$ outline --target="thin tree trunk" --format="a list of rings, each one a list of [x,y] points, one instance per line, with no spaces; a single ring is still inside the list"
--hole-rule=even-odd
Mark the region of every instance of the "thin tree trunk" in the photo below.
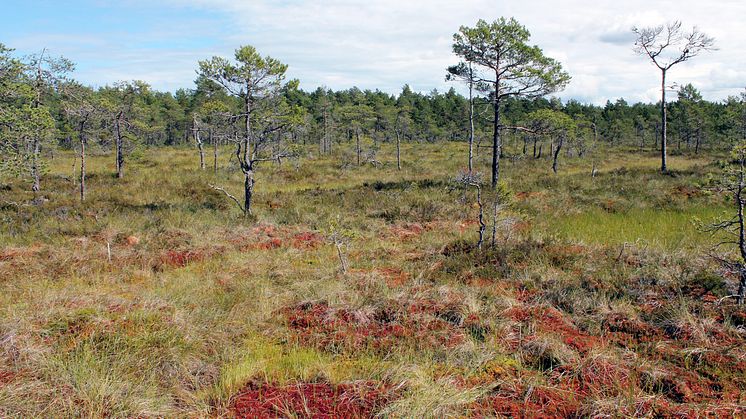
[[[204,155],[203,144],[200,137],[199,130],[200,132],[197,122],[196,117],[197,116],[193,115],[193,134],[196,144],[198,148],[200,160],[200,169],[203,170],[205,169],[205,162]]]
[[[493,205],[492,233],[491,240],[491,246],[493,249],[496,245],[497,220],[499,206],[499,195],[495,187],[495,195]]]
[[[214,138],[212,129],[210,129],[209,132],[210,141],[212,142],[213,146],[213,170],[215,174],[217,174],[218,168],[218,143],[217,138]]]
[[[469,135],[468,166],[468,170],[470,174],[473,172],[473,154],[474,132],[474,116],[473,93],[473,73],[472,64],[473,63],[469,62],[469,122],[470,130]]]
[[[116,145],[116,164],[117,178],[123,178],[124,175],[123,170],[124,157],[123,156],[123,141],[121,133],[121,122],[122,112],[120,111],[117,115],[115,119]]]
[[[483,205],[481,194],[481,186],[478,184],[476,184],[477,194],[477,202],[479,210],[478,218],[479,226],[479,237],[477,245],[477,248],[481,250],[484,239],[484,234],[486,227],[484,220],[484,216]]]
[[[738,235],[738,243],[741,260],[739,264],[739,286],[737,296],[738,304],[743,304],[746,297],[746,266],[743,265],[746,263],[746,220],[744,217],[744,209],[745,205],[743,193],[746,186],[746,182],[744,178],[745,174],[745,157],[741,153],[739,160],[740,167],[738,173],[738,183],[735,192],[735,203],[737,207],[737,218],[739,230]]]
[[[254,184],[255,182],[254,177],[254,173],[253,169],[248,169],[245,174],[244,193],[244,211],[246,215],[252,215],[251,206],[253,194]]]
[[[557,174],[558,170],[558,159],[562,146],[564,142],[564,135],[561,135],[558,142],[555,150],[553,156],[553,160],[552,169],[555,174]]]
[[[496,189],[499,178],[499,160],[501,152],[500,121],[500,111],[499,88],[499,83],[495,83],[494,115],[493,128],[493,138],[492,161],[492,167],[491,186]]]
[[[667,171],[667,124],[666,95],[665,84],[666,74],[666,70],[662,68],[661,95],[661,163],[661,172],[664,173]]]
[[[80,141],[81,151],[80,158],[81,156],[80,177],[80,197],[81,201],[85,201],[86,189],[86,140],[84,136],[83,127],[81,123],[80,132]]]
[[[401,156],[400,147],[400,133],[398,129],[396,131],[396,147],[397,165],[397,169],[401,171],[401,159],[400,154]]]
[[[361,163],[361,155],[360,136],[359,131],[356,130],[356,146],[357,162],[358,167]]]
[[[251,119],[250,84],[247,88],[247,91],[245,99],[245,113],[246,111],[245,123],[246,135],[244,141],[243,153],[243,158],[241,163],[242,169],[245,175],[244,190],[244,213],[246,216],[251,215],[251,206],[254,184],[253,162],[251,152]]]
[[[33,140],[32,149],[32,162],[31,171],[33,180],[32,191],[35,192],[39,192],[41,188],[40,185],[40,141],[37,134]]]

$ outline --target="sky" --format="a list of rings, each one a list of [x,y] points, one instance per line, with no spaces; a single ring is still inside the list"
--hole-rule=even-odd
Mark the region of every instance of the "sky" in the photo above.
[[[687,30],[695,26],[715,39],[718,50],[705,53],[671,69],[667,79],[676,84],[692,83],[709,100],[721,100],[744,91],[746,85],[746,0],[677,1],[639,0],[556,0],[367,0],[122,0],[116,1],[94,0],[0,0],[0,41],[21,55],[47,49],[54,55],[62,55],[76,63],[75,79],[90,85],[100,86],[126,80],[143,80],[159,90],[193,89],[198,61],[216,55],[230,57],[238,45],[254,45],[262,55],[269,55],[289,65],[288,76],[299,79],[304,90],[324,86],[337,90],[355,86],[397,94],[406,83],[419,92],[445,91],[451,87],[463,92],[465,87],[445,80],[445,68],[459,61],[451,52],[452,37],[461,25],[474,26],[479,18],[490,22],[500,17],[514,17],[531,32],[531,43],[540,46],[547,55],[560,61],[573,80],[557,97],[599,104],[622,97],[629,102],[655,102],[660,94],[660,72],[645,58],[634,54],[632,26],[645,27],[680,19]]]

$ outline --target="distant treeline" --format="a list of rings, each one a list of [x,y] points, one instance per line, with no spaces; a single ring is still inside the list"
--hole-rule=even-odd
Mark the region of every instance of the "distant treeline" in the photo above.
[[[51,146],[78,149],[83,133],[91,145],[127,154],[137,147],[194,144],[197,129],[208,143],[227,142],[242,135],[241,119],[244,115],[242,99],[206,77],[198,76],[194,88],[180,89],[173,93],[156,91],[141,81],[124,82],[96,89],[78,83],[69,76],[75,65],[63,58],[54,58],[44,53],[20,59],[14,57],[11,50],[0,44],[0,146],[4,161],[0,169],[32,165],[37,163],[12,161],[11,156],[36,156],[35,148],[47,149]],[[294,109],[292,124],[285,125],[282,135],[297,143],[319,145],[321,152],[328,152],[333,146],[362,136],[379,143],[398,137],[403,141],[466,141],[469,136],[469,100],[452,88],[447,91],[415,92],[406,84],[397,95],[355,88],[338,91],[322,88],[310,92],[297,89],[297,82],[282,86],[283,105]],[[547,115],[569,117],[577,129],[574,135],[611,146],[632,146],[650,149],[658,148],[660,135],[660,104],[629,104],[622,98],[599,107],[574,100],[562,101],[556,97],[531,99],[508,97],[500,103],[505,128],[534,126]],[[668,104],[669,148],[690,150],[725,149],[746,137],[746,92],[719,102],[705,101],[695,87],[688,83],[678,90],[678,99]],[[492,136],[492,101],[489,95],[475,98],[475,138],[478,143]],[[513,130],[513,145],[522,143],[525,152],[533,134],[529,131]],[[24,148],[29,153],[17,153]]]
[[[309,92],[297,89],[285,91],[286,102],[303,110],[303,121],[296,129],[295,139],[305,144],[322,142],[325,136],[335,143],[350,140],[357,129],[376,140],[389,141],[395,136],[394,127],[396,118],[405,113],[410,122],[402,137],[406,140],[430,142],[445,141],[467,141],[469,133],[468,99],[452,88],[445,92],[434,90],[428,93],[413,92],[406,84],[397,96],[376,90],[361,90],[355,87],[338,91],[322,88]],[[207,115],[206,104],[214,106],[217,100],[233,115],[242,113],[240,100],[223,92],[221,86],[199,78],[194,89],[179,89],[175,93],[155,91],[141,81],[92,90],[92,94],[113,100],[131,101],[130,124],[139,127],[135,134],[144,145],[163,146],[193,143],[192,134],[194,115]],[[658,149],[660,133],[660,104],[629,103],[622,98],[598,106],[573,100],[565,101],[553,97],[533,99],[511,98],[504,101],[503,113],[507,125],[528,126],[539,110],[549,109],[561,112],[590,128],[597,139],[611,146],[631,146]],[[719,102],[705,101],[696,88],[689,84],[679,88],[677,101],[669,103],[668,128],[670,148],[695,150],[730,147],[737,141],[746,138],[746,92]],[[50,92],[51,104],[58,129],[58,142],[62,147],[74,144],[75,129],[63,115],[60,96]],[[491,138],[491,100],[483,97],[475,102],[475,127],[477,140]],[[131,97],[123,98],[127,89]]]

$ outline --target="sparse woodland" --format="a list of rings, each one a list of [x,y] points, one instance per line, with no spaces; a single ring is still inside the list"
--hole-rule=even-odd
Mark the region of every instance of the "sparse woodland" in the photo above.
[[[47,50],[22,58],[0,43],[0,417],[743,417],[746,413],[746,92],[719,102],[708,101],[686,79],[666,100],[667,78],[676,80],[676,63],[705,59],[717,42],[695,28],[688,33],[679,21],[652,28],[633,28],[638,41],[629,47],[661,71],[661,102],[628,104],[622,97],[599,106],[554,98],[572,79],[560,63],[532,43],[529,30],[512,18],[460,27],[453,36],[453,65],[442,72],[454,87],[446,92],[415,93],[406,84],[398,94],[358,89],[305,91],[285,75],[290,65],[243,45],[230,57],[207,57],[195,64],[195,85],[175,92],[160,92],[135,79],[95,89],[75,80],[74,63]]]

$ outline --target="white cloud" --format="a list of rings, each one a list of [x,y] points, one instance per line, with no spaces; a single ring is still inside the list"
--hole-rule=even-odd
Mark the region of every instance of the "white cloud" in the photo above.
[[[622,97],[630,101],[655,101],[659,91],[659,73],[644,58],[633,54],[631,27],[653,25],[680,18],[687,28],[696,23],[701,30],[715,37],[720,50],[674,67],[669,76],[670,82],[691,83],[700,88],[706,98],[717,101],[746,87],[746,47],[742,42],[746,37],[742,21],[746,13],[746,2],[722,0],[716,2],[631,0],[622,2],[585,0],[499,2],[484,0],[445,1],[441,0],[279,0],[238,1],[234,0],[166,0],[166,7],[192,10],[196,17],[209,10],[209,16],[199,25],[182,24],[177,28],[193,37],[202,34],[212,42],[193,51],[185,46],[156,56],[137,45],[141,38],[155,35],[128,36],[126,45],[108,37],[106,48],[86,39],[68,42],[67,49],[75,44],[85,63],[81,79],[99,83],[121,78],[142,78],[160,88],[190,87],[197,60],[213,55],[230,55],[235,47],[244,44],[255,45],[262,54],[272,55],[290,65],[289,75],[300,79],[302,88],[312,89],[322,84],[337,89],[355,86],[397,93],[406,82],[416,90],[447,89],[458,84],[444,82],[445,67],[458,61],[451,53],[451,36],[462,25],[474,25],[479,17],[489,21],[502,16],[514,16],[532,32],[532,41],[561,62],[574,78],[561,97],[600,103]],[[177,40],[175,32],[157,35],[169,40]],[[136,4],[145,0],[130,0]]]

